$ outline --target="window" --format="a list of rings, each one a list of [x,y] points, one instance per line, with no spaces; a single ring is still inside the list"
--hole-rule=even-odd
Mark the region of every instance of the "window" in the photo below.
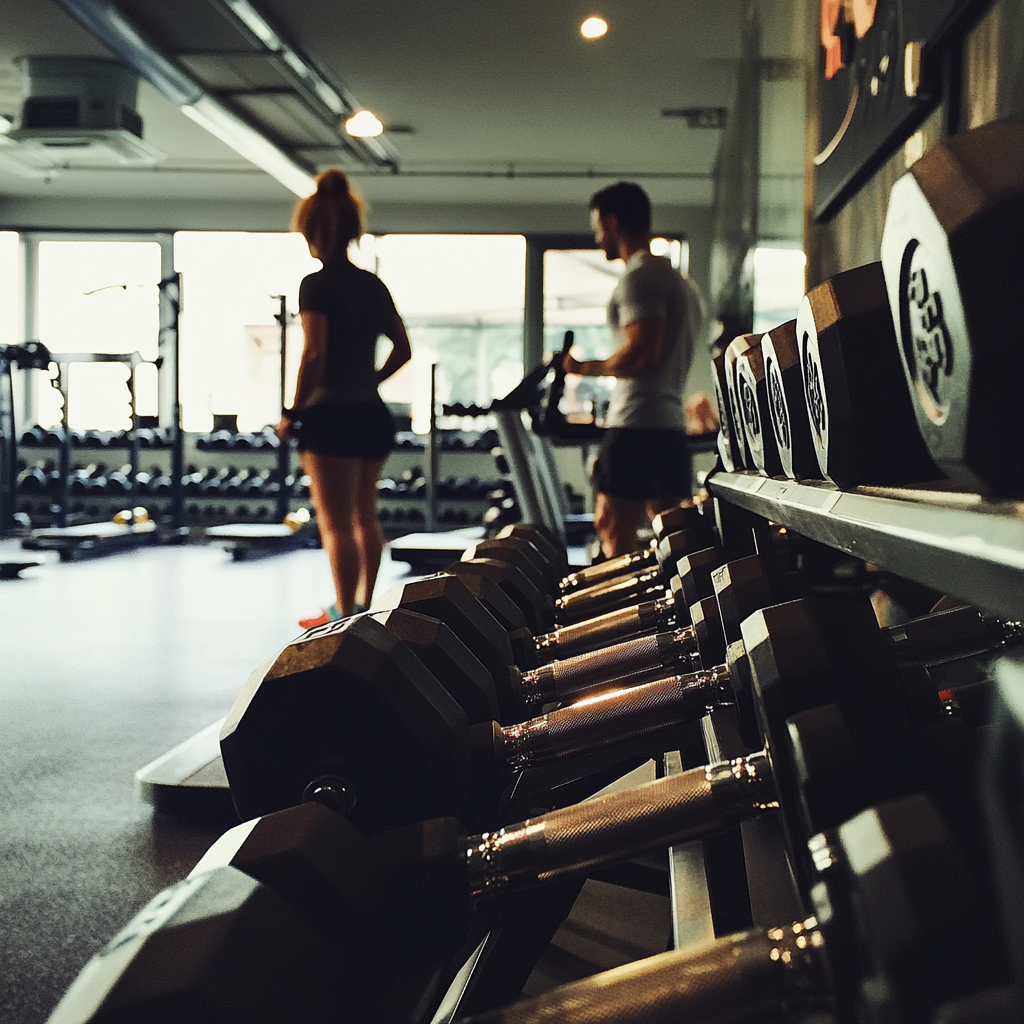
[[[409,330],[413,351],[413,361],[380,388],[385,401],[411,404],[414,431],[425,432],[428,424],[431,363],[437,363],[437,397],[439,402],[486,405],[495,397],[508,393],[522,379],[523,313],[525,290],[525,239],[519,235],[419,235],[399,234],[379,236],[374,243],[377,272],[389,288]]]
[[[23,340],[23,306],[20,267],[20,239],[16,232],[0,231],[0,345],[20,344]]]
[[[77,240],[43,240],[38,244],[38,338],[54,353],[139,353],[144,360],[154,361],[158,353],[159,310],[158,289],[161,266],[161,246],[155,241]],[[130,407],[127,383],[130,372],[126,365],[71,363],[68,378],[69,398],[68,419],[71,427],[115,430],[130,427]],[[141,414],[157,414],[157,370],[151,361],[136,370],[137,411]],[[45,375],[38,393],[38,420],[47,426],[61,422],[61,399],[58,390],[45,386]]]
[[[423,235],[364,236],[349,252],[354,263],[377,272],[388,286],[407,325],[413,345],[413,362],[381,387],[384,400],[412,406],[415,430],[427,431],[431,363],[438,363],[438,401],[484,404],[511,389],[521,377],[525,247],[523,236]],[[273,233],[180,232],[175,235],[175,267],[182,273],[184,298],[181,331],[181,380],[183,419],[186,430],[210,430],[213,414],[237,414],[240,429],[255,430],[277,419],[280,401],[279,329],[273,318],[279,307],[272,296],[286,294],[289,312],[297,311],[298,285],[304,276],[319,269],[300,234]],[[291,400],[302,343],[298,319],[290,325],[287,399]]]
[[[574,353],[579,360],[604,359],[613,352],[613,338],[606,322],[608,301],[625,268],[621,260],[609,261],[601,249],[587,248],[546,248],[543,255],[544,321],[544,351],[560,352],[566,330],[574,331]],[[613,377],[569,379],[561,407],[567,415],[601,413],[607,404],[614,382]],[[689,246],[685,240],[654,238],[651,246],[653,254],[667,257],[675,268],[687,272],[689,259]]]
[[[288,312],[297,312],[299,282],[321,265],[310,256],[304,239],[297,233],[187,232],[174,234],[174,268],[182,274],[182,304],[180,344],[180,383],[183,427],[188,431],[210,431],[214,414],[236,415],[239,429],[254,431],[278,420],[280,412],[280,329],[274,318],[279,311],[278,295],[286,295]],[[297,318],[290,324],[287,342],[289,365],[286,393],[290,402],[302,345],[300,325]]]
[[[756,247],[754,254],[754,333],[766,332],[795,317],[805,290],[805,257],[803,251],[797,246],[776,245]]]

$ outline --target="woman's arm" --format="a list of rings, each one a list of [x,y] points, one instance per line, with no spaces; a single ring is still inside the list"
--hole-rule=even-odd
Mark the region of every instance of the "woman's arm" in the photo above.
[[[392,376],[411,359],[412,354],[411,345],[406,328],[397,310],[392,316],[390,322],[382,333],[392,341],[392,349],[382,365],[377,372],[377,384],[381,383]]]
[[[313,390],[322,379],[327,353],[327,320],[324,314],[301,310],[300,315],[303,330],[304,344],[298,372],[295,394],[292,409],[301,410],[308,402]],[[278,436],[283,439],[290,435],[291,420],[282,414],[282,418],[275,430]]]

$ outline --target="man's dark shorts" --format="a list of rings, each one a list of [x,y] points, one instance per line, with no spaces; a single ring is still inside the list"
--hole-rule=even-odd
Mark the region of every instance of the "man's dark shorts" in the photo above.
[[[631,500],[645,501],[665,496],[688,496],[691,492],[691,460],[685,432],[681,430],[640,428],[612,428],[605,431],[592,479],[595,490],[610,496]]]

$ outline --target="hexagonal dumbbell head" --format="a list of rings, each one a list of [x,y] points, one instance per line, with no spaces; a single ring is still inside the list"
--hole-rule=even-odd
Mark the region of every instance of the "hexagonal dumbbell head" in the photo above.
[[[528,630],[527,621],[521,610],[497,583],[488,578],[472,574],[459,576],[460,581],[506,631],[510,634],[517,630]]]
[[[737,390],[747,447],[755,468],[765,476],[783,476],[783,468],[778,445],[772,423],[768,379],[761,346],[762,336],[758,335],[750,339],[736,359]]]
[[[386,868],[375,854],[371,843],[349,820],[315,800],[245,822],[227,831],[214,843],[189,874],[190,879],[224,866],[236,869],[267,886],[340,948],[347,962],[360,972],[370,969],[396,925],[401,908],[389,883]]]
[[[806,405],[819,467],[822,474],[842,488],[864,483],[897,485],[937,478],[942,475],[930,458],[917,426],[908,389],[899,361],[881,264],[874,263],[835,275],[810,291],[803,299],[797,317],[797,335]]]
[[[484,666],[494,682],[504,721],[515,721],[518,713],[518,706],[506,685],[509,667],[514,661],[508,634],[481,601],[477,600],[461,579],[450,574],[438,574],[433,576],[397,585],[375,604],[380,608],[400,606],[438,619],[446,624]]]
[[[732,410],[728,397],[727,366],[727,354],[724,350],[712,360],[712,376],[720,425],[717,447],[724,468],[729,472],[744,468],[743,440],[741,436],[742,429],[733,421]]]
[[[463,560],[478,558],[487,558],[510,563],[518,568],[538,590],[555,592],[560,578],[551,566],[543,561],[537,549],[528,541],[522,538],[509,537],[501,540],[484,540],[471,545],[463,554]]]
[[[451,629],[439,620],[404,608],[370,614],[404,643],[429,670],[461,707],[470,724],[501,719],[494,683],[484,667],[455,635]]]
[[[768,404],[771,425],[778,451],[783,473],[790,479],[819,479],[821,474],[812,439],[801,373],[796,331],[796,320],[791,320],[775,328],[761,338],[761,352],[767,378]]]
[[[489,557],[461,560],[446,567],[444,571],[459,576],[474,574],[486,576],[498,584],[523,612],[529,627],[536,633],[541,633],[550,628],[554,621],[554,598],[534,585],[517,566],[509,562],[501,561]]]
[[[1024,453],[1017,441],[1024,429],[1024,406],[1019,400],[1024,380],[1018,343],[1024,312],[1021,266],[1024,262],[1024,119],[997,121],[945,140],[926,153],[892,188],[882,243],[882,256],[892,316],[898,331],[898,349],[914,401],[917,423],[935,461],[945,473],[974,490],[1017,495],[1024,493]]]
[[[192,872],[190,878],[217,868],[236,869],[259,881],[334,942],[350,976],[362,979],[367,1001],[354,1000],[338,1011],[340,1020],[364,1019],[405,1020],[411,1011],[396,1008],[409,1002],[407,966],[413,964],[415,977],[423,969],[444,967],[465,937],[470,914],[470,891],[465,871],[466,834],[459,821],[451,818],[430,819],[394,829],[368,841],[349,821],[315,801],[241,824],[218,839]],[[418,1002],[430,970],[411,1001]]]
[[[678,559],[676,567],[684,600],[687,606],[714,595],[714,587],[711,574],[724,562],[724,554],[720,548],[712,546],[694,552]]]
[[[183,881],[158,894],[81,972],[49,1019],[54,1024],[124,1024],[128,1022],[187,1021],[205,1024],[224,1022],[265,1024],[287,1020],[331,1023],[345,1018],[338,1010],[349,1003],[359,982],[337,948],[273,892],[233,867],[223,867]]]
[[[368,835],[426,817],[458,813],[471,788],[471,766],[466,718],[460,707],[406,645],[372,617],[360,616],[311,630],[282,651],[267,669],[254,672],[233,705],[221,733],[221,752],[236,808],[243,820],[301,803],[316,792],[331,793],[337,807]]]
[[[705,518],[699,505],[692,505],[683,504],[663,510],[653,517],[651,523],[653,533],[659,541],[664,537],[677,531],[695,528],[710,528],[710,520]]]
[[[929,798],[919,794],[870,807],[838,828],[838,841],[848,874],[848,883],[866,968],[859,992],[869,1020],[930,1020],[934,1006],[1001,981],[1004,967],[992,921],[994,913],[956,844],[944,819]],[[950,948],[959,952],[950,958]]]
[[[712,570],[711,581],[718,603],[726,644],[741,640],[740,626],[743,620],[757,610],[773,603],[773,590],[762,557],[757,554],[745,558],[732,560]]]
[[[692,604],[689,610],[691,622],[696,632],[701,660],[704,667],[708,669],[725,662],[726,645],[722,629],[717,600],[712,596]]]
[[[544,525],[520,522],[504,525],[495,536],[496,540],[509,536],[521,536],[533,543],[552,563],[558,566],[560,575],[563,576],[569,571],[564,542]]]

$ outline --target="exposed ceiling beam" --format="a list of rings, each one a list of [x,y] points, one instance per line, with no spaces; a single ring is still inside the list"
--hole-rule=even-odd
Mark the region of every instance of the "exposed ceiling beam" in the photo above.
[[[63,8],[122,60],[150,82],[189,117],[246,159],[270,175],[295,194],[304,197],[314,191],[315,181],[309,169],[213,97],[192,77],[145,37],[140,30],[111,3],[100,0],[57,0]]]

